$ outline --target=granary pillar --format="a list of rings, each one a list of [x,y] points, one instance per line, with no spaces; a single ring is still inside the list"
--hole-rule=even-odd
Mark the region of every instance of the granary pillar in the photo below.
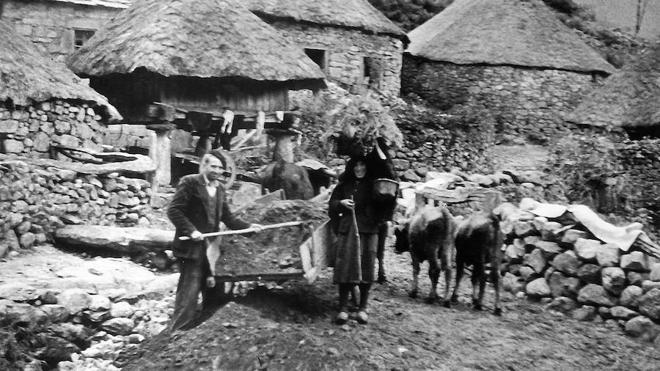
[[[159,185],[169,185],[171,181],[171,148],[170,133],[175,127],[175,125],[171,123],[164,123],[158,124],[147,125],[147,128],[154,131],[156,136],[155,140],[149,150],[149,157],[155,162],[157,166],[155,173],[152,180],[152,186],[154,190],[157,190]]]

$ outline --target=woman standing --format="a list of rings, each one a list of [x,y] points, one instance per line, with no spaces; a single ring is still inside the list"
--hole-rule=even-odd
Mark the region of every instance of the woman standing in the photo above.
[[[340,310],[335,322],[343,325],[348,319],[348,301],[349,295],[355,285],[359,285],[360,299],[357,321],[363,324],[368,322],[367,308],[369,292],[375,275],[374,265],[377,251],[377,242],[379,227],[382,218],[372,197],[373,183],[365,157],[357,157],[347,161],[346,168],[333,192],[329,202],[329,212],[335,231],[338,235],[333,280],[339,287],[339,298]]]

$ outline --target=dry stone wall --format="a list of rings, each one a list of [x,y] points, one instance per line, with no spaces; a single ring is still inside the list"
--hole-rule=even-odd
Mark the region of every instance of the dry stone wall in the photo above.
[[[482,105],[494,115],[497,122],[497,131],[506,138],[524,137],[543,142],[554,137],[565,129],[563,117],[577,106],[586,94],[601,83],[603,78],[594,74],[556,70],[523,68],[510,66],[458,65],[447,63],[425,61],[407,56],[404,61],[402,76],[402,95],[416,94],[438,108],[445,110],[461,105],[469,106],[475,104]]]
[[[115,173],[104,175],[95,175],[81,174],[74,171],[33,165],[28,162],[0,155],[0,258],[14,250],[27,249],[37,244],[52,240],[52,232],[65,224],[86,224],[132,226],[149,224],[148,216],[152,191],[148,181],[120,176]]]
[[[59,100],[37,103],[27,107],[4,105],[0,103],[0,153],[23,155],[22,156],[48,158],[51,144],[57,144],[75,148],[82,147],[97,150],[101,148],[103,133],[105,126],[99,122],[101,118],[89,104],[78,104]]]
[[[398,96],[400,89],[403,47],[402,41],[391,36],[368,34],[355,30],[351,30],[328,26],[295,24],[288,22],[272,22],[271,24],[287,38],[304,48],[321,49],[326,50],[326,61],[325,72],[329,79],[351,86],[356,85],[361,85],[364,79],[365,57],[369,58],[371,87],[389,95]]]

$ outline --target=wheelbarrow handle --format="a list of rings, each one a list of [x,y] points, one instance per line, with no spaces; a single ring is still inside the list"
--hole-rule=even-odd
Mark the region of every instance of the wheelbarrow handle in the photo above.
[[[203,238],[207,238],[226,235],[243,234],[255,232],[260,230],[273,229],[279,228],[296,226],[306,224],[311,222],[309,221],[295,221],[291,222],[286,222],[267,225],[262,226],[260,229],[254,228],[250,228],[235,230],[230,230],[208,233],[202,234],[201,237]],[[184,241],[192,239],[188,236],[182,236],[178,239]]]

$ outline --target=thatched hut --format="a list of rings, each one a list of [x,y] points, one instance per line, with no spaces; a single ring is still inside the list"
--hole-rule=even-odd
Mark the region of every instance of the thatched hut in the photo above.
[[[441,109],[448,109],[456,105],[480,103],[498,117],[501,131],[514,135],[522,135],[542,139],[552,135],[563,122],[562,116],[572,110],[580,100],[615,69],[587,45],[570,29],[563,24],[541,0],[457,0],[442,12],[408,34],[411,41],[404,57],[403,83],[402,92],[406,94],[415,93]]]
[[[121,118],[117,112],[104,97],[85,84],[63,64],[52,61],[44,55],[28,40],[14,32],[12,26],[4,21],[0,20],[0,89],[0,153],[11,153],[36,157],[47,157],[52,143],[73,147],[100,148],[104,125],[107,121]]]
[[[640,55],[636,61],[630,63],[614,74],[600,87],[587,96],[584,100],[568,118],[569,121],[579,124],[612,129],[622,128],[635,137],[648,135],[660,138],[660,43],[656,43]]]
[[[332,0],[318,1],[296,0],[246,0],[245,4],[254,13],[277,29],[289,40],[296,42],[324,71],[330,80],[338,82],[347,87],[358,86],[367,86],[389,94],[399,95],[403,49],[408,41],[406,34],[366,0]]]
[[[303,52],[236,0],[137,0],[96,33],[87,43],[70,57],[69,66],[75,73],[91,78],[90,85],[107,96],[123,115],[127,124],[145,123],[150,124],[174,120],[169,114],[153,116],[153,103],[159,103],[180,111],[201,113],[187,116],[184,122],[190,122],[197,131],[207,128],[227,108],[236,113],[288,110],[288,91],[298,89],[317,89],[325,86],[323,72]],[[159,168],[157,177],[160,183],[169,182],[169,151],[158,156]],[[156,147],[165,148],[168,140],[162,132]]]

